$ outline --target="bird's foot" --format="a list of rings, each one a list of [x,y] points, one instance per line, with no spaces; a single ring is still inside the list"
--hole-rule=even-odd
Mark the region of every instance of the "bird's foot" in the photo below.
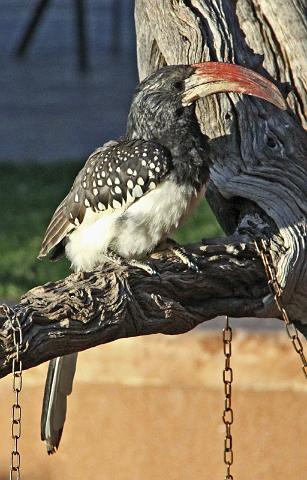
[[[184,248],[180,246],[177,242],[172,239],[167,239],[167,244],[169,252],[170,251],[177,257],[181,260],[181,262],[196,273],[201,273],[200,269],[199,268],[196,263],[192,260],[191,256],[187,254]]]
[[[152,276],[157,276],[161,280],[159,272],[148,264],[139,260],[131,259],[126,262],[130,265],[141,269],[148,273],[148,274]]]
[[[174,254],[176,256],[180,259],[182,263],[192,270],[197,274],[201,273],[201,272],[198,266],[185,251],[182,247],[175,247],[171,248],[171,250]]]
[[[152,276],[157,276],[160,280],[160,275],[157,270],[152,267],[146,263],[139,260],[131,259],[126,259],[117,254],[112,251],[109,250],[106,255],[107,259],[111,262],[116,264],[120,266],[129,265],[140,269]]]
[[[124,258],[110,250],[108,250],[105,254],[106,259],[111,263],[112,263],[118,266],[124,266],[126,263]]]

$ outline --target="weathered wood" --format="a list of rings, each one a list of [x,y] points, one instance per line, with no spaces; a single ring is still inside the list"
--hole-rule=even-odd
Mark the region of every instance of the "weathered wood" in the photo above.
[[[24,368],[29,368],[57,356],[79,351],[124,337],[146,335],[154,333],[177,334],[191,330],[200,323],[227,313],[232,316],[256,316],[261,317],[278,313],[266,310],[263,300],[269,292],[265,276],[261,267],[261,262],[257,257],[254,246],[237,243],[230,243],[226,245],[200,245],[189,248],[190,254],[194,256],[203,272],[198,274],[186,268],[174,258],[155,259],[154,264],[160,274],[160,278],[151,276],[141,270],[129,267],[101,268],[91,273],[73,274],[61,281],[34,288],[25,295],[19,304],[13,308],[20,320],[23,332],[23,347],[21,356]],[[12,356],[15,353],[10,323],[0,306],[0,378],[10,372]]]
[[[255,223],[254,235],[263,234],[263,225],[266,224],[266,234],[270,239],[279,281],[284,290],[284,299],[290,314],[303,323],[307,323],[307,272],[306,249],[307,175],[306,161],[307,137],[300,120],[305,120],[307,113],[307,104],[303,84],[305,78],[307,33],[303,2],[296,0],[290,2],[263,0],[243,0],[235,2],[220,0],[136,0],[136,21],[139,73],[142,78],[158,67],[165,64],[190,63],[208,60],[214,60],[234,62],[254,69],[274,80],[283,88],[279,81],[289,81],[294,89],[289,98],[289,104],[298,117],[290,109],[283,113],[265,102],[232,94],[215,95],[199,101],[197,112],[203,133],[208,137],[211,150],[210,184],[207,195],[210,204],[227,233],[243,233],[242,226],[250,222]],[[238,229],[238,219],[241,225]]]
[[[304,128],[307,127],[307,17],[307,4],[305,0],[273,0],[238,0],[237,5],[237,13],[241,28],[246,36],[245,40],[254,51],[263,54],[263,67],[275,78],[280,82],[289,82],[292,86],[287,100],[290,107],[299,117]]]
[[[232,94],[217,95],[198,101],[197,114],[203,133],[207,136],[211,151],[210,181],[207,198],[229,237],[217,240],[210,245],[196,246],[189,251],[194,252],[203,272],[197,276],[191,271],[186,272],[173,258],[169,261],[157,260],[156,266],[161,273],[161,281],[132,268],[102,269],[82,275],[73,275],[62,281],[31,290],[14,309],[22,323],[24,335],[22,358],[25,369],[48,359],[125,337],[155,333],[177,334],[190,330],[199,323],[226,313],[234,317],[251,316],[278,316],[273,298],[269,293],[262,265],[254,251],[253,240],[260,236],[269,240],[278,279],[284,291],[283,302],[299,328],[307,335],[307,277],[306,258],[307,166],[305,154],[307,142],[305,129],[307,101],[303,89],[305,53],[307,31],[302,0],[288,2],[265,0],[136,0],[136,22],[139,70],[141,78],[162,65],[213,60],[229,61],[248,66],[277,81],[280,87],[286,89],[282,82],[289,81],[295,89],[289,95],[290,110],[282,112],[262,101]],[[0,313],[0,376],[7,374],[14,349],[9,320]]]

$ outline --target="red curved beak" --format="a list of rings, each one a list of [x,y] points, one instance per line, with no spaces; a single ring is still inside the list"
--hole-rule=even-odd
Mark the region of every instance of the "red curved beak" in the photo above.
[[[276,86],[271,82],[259,74],[247,68],[233,64],[218,62],[202,62],[204,63],[193,64],[194,72],[185,82],[185,91],[183,95],[183,105],[187,105],[198,99],[215,93],[228,92],[242,93],[261,98],[273,104],[277,107],[283,110],[287,109],[287,105],[282,95]]]

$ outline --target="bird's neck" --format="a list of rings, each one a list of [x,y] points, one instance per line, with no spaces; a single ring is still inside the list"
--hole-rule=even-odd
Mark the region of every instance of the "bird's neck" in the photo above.
[[[175,168],[173,170],[171,174],[174,181],[181,185],[184,183],[189,184],[198,189],[200,189],[208,179],[209,173],[209,148],[196,120],[195,122],[177,122],[168,129],[163,131],[163,133],[157,132],[156,136],[151,130],[138,131],[134,129],[127,129],[126,139],[130,140],[141,139],[147,141],[155,141],[170,151],[171,157]]]
[[[192,185],[198,190],[207,182],[209,174],[209,148],[197,124],[194,129],[190,127],[189,129],[182,130],[181,134],[172,135],[171,132],[165,134],[158,140],[160,144],[167,148],[171,153],[173,163],[175,168],[172,172],[172,176],[175,181],[180,184],[186,183]]]

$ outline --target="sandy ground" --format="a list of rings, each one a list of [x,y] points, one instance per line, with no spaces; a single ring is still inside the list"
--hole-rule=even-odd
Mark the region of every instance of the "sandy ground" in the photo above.
[[[22,456],[22,480],[84,479],[95,478],[103,480],[179,480],[183,479],[196,480],[224,478],[224,469],[222,456],[224,429],[221,419],[223,404],[223,387],[221,382],[223,363],[221,339],[219,332],[193,333],[171,337],[159,335],[143,338],[123,340],[84,352],[79,356],[78,369],[73,395],[69,398],[69,411],[60,449],[55,455],[48,457],[39,437],[40,414],[46,365],[25,372],[22,396],[22,438],[20,445]],[[233,404],[235,415],[233,430],[235,458],[233,471],[236,480],[271,480],[281,478],[287,480],[305,480],[307,476],[307,384],[300,370],[298,359],[284,332],[256,333],[238,331],[234,337],[233,347],[234,393]],[[0,445],[0,479],[6,479],[9,458],[10,408],[12,401],[10,381],[8,377],[0,382],[0,422],[2,434]]]

